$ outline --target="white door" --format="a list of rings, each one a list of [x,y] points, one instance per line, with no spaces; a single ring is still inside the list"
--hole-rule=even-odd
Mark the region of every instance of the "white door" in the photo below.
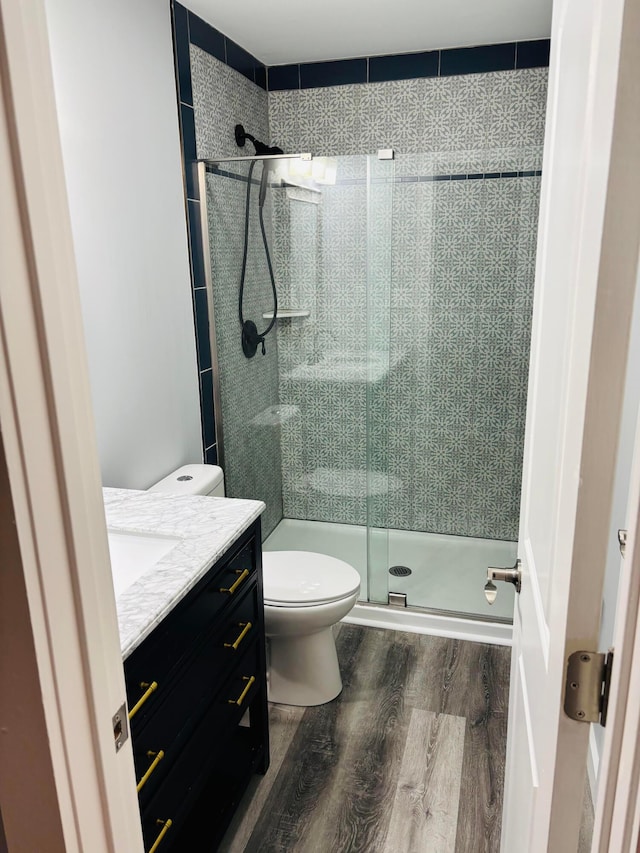
[[[628,96],[638,76],[632,41],[639,36],[633,0],[554,0],[549,91],[538,248],[519,545],[523,579],[521,594],[516,596],[502,846],[504,853],[576,852],[584,789],[589,725],[570,720],[562,709],[566,657],[576,650],[597,649],[611,499],[629,329],[638,257],[638,156],[632,130],[637,109]]]

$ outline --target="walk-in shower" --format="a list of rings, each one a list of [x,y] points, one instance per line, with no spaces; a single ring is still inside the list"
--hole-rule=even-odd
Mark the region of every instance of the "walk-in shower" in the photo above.
[[[346,560],[361,572],[363,600],[380,604],[406,602],[408,606],[473,618],[511,621],[514,590],[506,584],[491,608],[483,596],[487,565],[513,565],[516,550],[540,171],[500,171],[501,152],[485,152],[472,163],[461,151],[403,155],[385,149],[378,154],[328,157],[295,154],[211,159],[199,163],[204,248],[208,271],[219,458],[225,470],[228,496],[264,499],[267,509],[263,519],[266,550],[313,550]],[[246,359],[238,333],[239,282],[243,282],[244,317],[272,332],[263,357]],[[270,245],[274,288],[264,247]],[[263,163],[260,180],[253,172]]]

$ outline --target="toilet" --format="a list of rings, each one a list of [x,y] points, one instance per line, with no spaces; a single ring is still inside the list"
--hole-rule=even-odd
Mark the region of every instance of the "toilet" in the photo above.
[[[312,706],[326,703],[337,697],[343,690],[332,627],[350,612],[357,601],[360,589],[360,576],[353,567],[341,560],[314,552],[300,551],[264,551],[263,556],[263,573],[265,624],[268,643],[268,692],[270,701],[289,705]],[[149,491],[167,492],[175,494],[225,496],[224,477],[221,467],[205,464],[184,465],[151,487]]]
[[[206,495],[218,497],[225,497],[224,475],[222,470],[219,466],[203,464],[187,464],[176,470],[152,486],[147,490],[153,492],[166,492],[174,494],[195,495]]]
[[[360,589],[360,576],[354,568],[341,560],[314,552],[298,551],[264,551],[263,558],[265,616],[266,633],[269,640],[269,701],[293,705],[312,706],[326,703],[337,697],[343,688],[332,627],[350,612],[357,600]]]

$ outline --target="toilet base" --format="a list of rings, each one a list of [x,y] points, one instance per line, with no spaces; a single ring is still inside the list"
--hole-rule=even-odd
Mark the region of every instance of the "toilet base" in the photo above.
[[[342,684],[332,627],[328,627],[315,633],[295,637],[291,636],[269,636],[269,664],[268,697],[269,701],[284,704],[302,706],[314,706],[326,703],[336,698],[342,690]]]

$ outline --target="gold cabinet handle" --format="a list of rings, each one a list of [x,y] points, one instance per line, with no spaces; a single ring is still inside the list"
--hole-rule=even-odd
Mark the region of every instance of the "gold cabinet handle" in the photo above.
[[[234,649],[232,650],[237,650],[239,646],[248,633],[252,629],[252,625],[251,621],[246,623],[238,623],[242,630],[236,639],[233,643],[224,643],[224,647]]]
[[[154,843],[150,849],[149,849],[148,853],[155,853],[159,845],[168,831],[172,825],[172,819],[165,820],[167,821],[157,820],[156,823],[162,826],[162,828]]]
[[[141,682],[141,688],[147,688],[145,692],[131,710],[129,711],[128,716],[130,721],[158,687],[158,683],[154,681],[149,684],[148,682]]]
[[[230,704],[235,704],[239,706],[242,704],[251,687],[256,680],[255,676],[248,677],[243,675],[242,680],[247,682],[247,683],[239,697],[236,699],[229,699],[228,702]]]
[[[139,793],[146,783],[165,755],[164,751],[161,750],[157,753],[150,751],[147,752],[147,756],[154,759],[153,760],[149,767],[137,784],[137,792]]]
[[[227,593],[231,595],[235,593],[238,588],[250,574],[250,569],[246,569],[242,570],[235,570],[235,573],[240,575],[230,588],[220,588],[220,593]]]

